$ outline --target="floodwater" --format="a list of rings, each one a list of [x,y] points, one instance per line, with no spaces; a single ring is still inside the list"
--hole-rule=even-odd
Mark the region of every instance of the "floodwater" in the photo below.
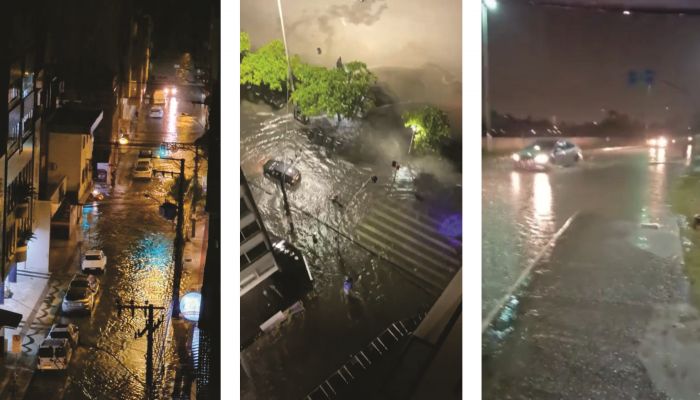
[[[624,150],[584,152],[585,160],[577,166],[556,169],[547,173],[513,171],[509,158],[487,159],[483,161],[483,178],[482,201],[483,206],[482,251],[482,315],[486,316],[503,296],[525,268],[534,261],[538,254],[567,219],[577,212],[590,212],[611,218],[621,218],[639,223],[656,221],[668,212],[667,190],[689,161],[689,153],[686,145],[679,145],[666,149],[633,148]]]
[[[459,212],[461,201],[456,184],[460,182],[460,176],[447,162],[429,158],[413,160],[405,165],[406,135],[395,123],[396,110],[388,106],[362,122],[342,123],[338,129],[317,129],[297,124],[284,110],[273,110],[265,105],[242,101],[241,167],[246,176],[267,229],[272,234],[288,239],[304,251],[314,279],[314,289],[304,300],[305,311],[273,333],[265,334],[242,352],[242,398],[263,399],[301,398],[319,384],[352,353],[363,347],[391,323],[428,309],[438,294],[426,290],[400,270],[361,245],[355,235],[356,229],[380,203],[391,201],[408,208],[419,206],[414,193],[434,189],[449,193],[442,202],[430,200],[421,205],[434,214]],[[262,175],[262,166],[269,157],[291,161],[302,174],[300,185],[287,190],[294,227],[294,234],[284,213],[282,194],[279,186]],[[352,297],[343,296],[342,284],[345,276],[352,276],[355,282]],[[402,166],[394,177],[391,160],[397,160]],[[418,171],[442,172],[438,180]],[[330,199],[336,194],[344,207],[338,207]],[[370,181],[372,175],[378,176],[377,184]],[[392,232],[387,231],[387,241],[391,241]]]

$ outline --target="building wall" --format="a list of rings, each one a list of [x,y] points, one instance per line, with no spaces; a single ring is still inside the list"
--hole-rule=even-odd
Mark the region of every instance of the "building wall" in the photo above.
[[[66,134],[51,132],[49,140],[49,181],[54,182],[58,181],[63,176],[67,176],[67,190],[77,192],[80,190],[82,157],[82,145],[83,135],[75,134]]]

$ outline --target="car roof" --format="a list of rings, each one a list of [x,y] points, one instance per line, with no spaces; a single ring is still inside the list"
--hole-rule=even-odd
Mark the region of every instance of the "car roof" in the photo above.
[[[68,343],[68,339],[64,338],[47,338],[41,343],[40,347],[53,347],[66,346]]]
[[[101,255],[102,253],[102,251],[100,250],[87,250],[85,253],[85,255]]]

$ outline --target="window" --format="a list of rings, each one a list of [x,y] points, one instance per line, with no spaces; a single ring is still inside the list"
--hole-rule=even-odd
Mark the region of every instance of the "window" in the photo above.
[[[240,269],[242,270],[250,264],[250,262],[245,254],[241,254],[240,257]]]
[[[251,237],[255,234],[259,232],[260,232],[260,227],[257,221],[253,221],[252,223],[241,229],[241,233],[242,241],[244,241]]]
[[[249,214],[251,211],[248,207],[246,202],[244,198],[241,198],[241,218],[242,218]]]
[[[268,251],[266,244],[263,240],[262,242],[246,252],[246,254],[251,263],[258,259],[260,257],[267,253]]]
[[[8,141],[7,145],[8,153],[12,154],[19,144],[19,140],[21,125],[21,107],[17,106],[9,113],[8,130]]]

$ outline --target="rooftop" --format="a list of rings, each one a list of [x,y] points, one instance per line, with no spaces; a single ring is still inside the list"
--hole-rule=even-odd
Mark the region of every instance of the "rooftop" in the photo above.
[[[80,109],[69,107],[65,107],[57,110],[49,120],[49,131],[53,133],[65,133],[88,134],[93,134],[95,130],[103,119],[103,111],[98,109]]]

